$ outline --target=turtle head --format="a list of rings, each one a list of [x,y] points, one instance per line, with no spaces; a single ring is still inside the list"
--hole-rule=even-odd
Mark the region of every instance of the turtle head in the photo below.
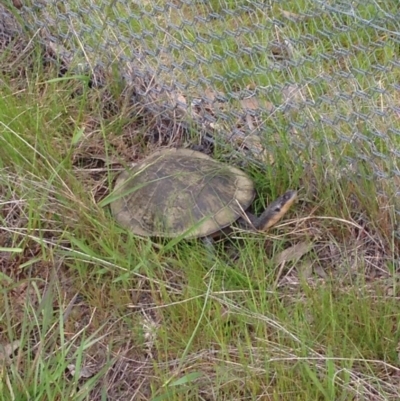
[[[297,191],[293,190],[288,190],[282,195],[270,204],[260,216],[256,220],[254,223],[255,228],[260,231],[265,231],[278,222],[286,213],[295,201],[297,197]]]

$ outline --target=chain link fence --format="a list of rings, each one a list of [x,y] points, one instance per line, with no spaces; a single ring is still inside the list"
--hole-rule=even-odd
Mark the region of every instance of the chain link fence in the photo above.
[[[397,1],[387,0],[264,0],[85,0],[73,1],[44,0],[27,2],[18,11],[34,33],[45,30],[52,42],[61,44],[73,55],[70,61],[72,68],[117,68],[135,87],[141,102],[159,118],[165,116],[188,127],[195,121],[198,134],[222,147],[239,150],[250,160],[263,163],[284,148],[288,160],[302,159],[306,163],[325,166],[332,174],[357,175],[382,183],[382,191],[395,199],[400,196],[400,127],[400,13]]]

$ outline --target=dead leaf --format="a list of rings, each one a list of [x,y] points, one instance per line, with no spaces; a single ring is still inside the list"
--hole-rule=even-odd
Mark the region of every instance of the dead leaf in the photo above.
[[[311,242],[303,241],[292,246],[277,254],[274,259],[274,262],[279,265],[288,261],[300,259],[303,255],[307,253],[312,249],[314,244]]]
[[[329,277],[329,276],[322,267],[323,266],[318,265],[314,267],[314,273],[320,277],[320,278],[324,279],[328,279]]]
[[[305,280],[309,279],[312,276],[313,272],[313,263],[310,259],[306,258],[308,259],[302,261],[295,266],[297,272],[300,278],[304,279]]]
[[[254,96],[246,98],[245,98],[240,101],[241,105],[244,110],[256,110],[260,109],[260,106],[258,101],[256,97]]]
[[[206,88],[204,91],[205,96],[205,100],[212,103],[216,98],[215,92],[210,88]]]
[[[95,373],[95,371],[94,367],[84,366],[79,371],[79,375],[78,379],[83,379],[92,377]],[[67,367],[67,369],[70,375],[74,377],[76,374],[76,366],[73,364],[69,364]]]
[[[280,266],[275,283],[276,286],[280,280],[286,265],[286,262],[294,260],[298,261],[302,256],[310,251],[313,247],[313,243],[304,241],[294,245],[277,254],[274,259],[274,262],[279,266]],[[292,271],[295,266],[292,266],[289,270],[288,275]]]
[[[183,94],[176,91],[171,93],[170,97],[172,101],[175,106],[180,108],[186,110],[187,106],[187,102],[186,98]]]
[[[283,10],[281,10],[281,12],[282,16],[292,21],[298,22],[302,21],[306,19],[306,17],[305,15],[301,15]]]
[[[16,340],[9,344],[5,345],[0,345],[0,364],[4,362],[5,363],[9,363],[10,357],[20,346],[21,343],[20,340]]]
[[[22,4],[21,0],[12,0],[12,2],[15,8],[16,7],[17,9],[21,9],[23,6],[23,2]]]
[[[275,162],[274,158],[273,153],[266,150],[263,146],[260,137],[256,135],[250,134],[252,135],[247,135],[243,141],[243,146],[244,144],[247,148],[251,150],[254,155],[260,160],[261,160],[270,165],[271,165]]]

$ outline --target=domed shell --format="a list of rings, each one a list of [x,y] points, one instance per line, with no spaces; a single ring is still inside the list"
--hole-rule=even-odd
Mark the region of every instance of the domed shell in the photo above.
[[[209,236],[234,222],[252,202],[255,195],[252,179],[239,169],[221,163],[202,153],[187,149],[165,149],[154,153],[132,168],[121,173],[117,178],[114,191],[115,200],[111,202],[111,210],[118,223],[139,236],[174,237],[182,236],[186,238],[191,238]]]

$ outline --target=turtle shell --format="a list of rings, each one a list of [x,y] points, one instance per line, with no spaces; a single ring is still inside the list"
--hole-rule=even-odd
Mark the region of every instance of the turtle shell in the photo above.
[[[110,204],[112,213],[120,225],[141,236],[170,237],[182,236],[186,238],[205,237],[217,232],[238,219],[252,202],[255,195],[253,182],[250,177],[237,168],[223,164],[200,152],[187,149],[165,149],[154,153],[132,168],[121,173],[117,178],[114,191],[115,199]]]

